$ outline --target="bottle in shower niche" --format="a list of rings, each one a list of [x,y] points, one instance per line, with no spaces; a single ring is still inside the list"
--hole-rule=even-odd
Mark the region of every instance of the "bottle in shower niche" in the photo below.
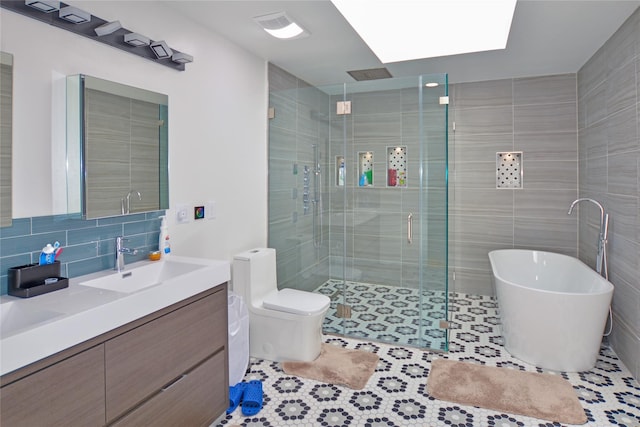
[[[344,161],[341,161],[339,168],[338,175],[338,186],[344,186],[345,184],[345,166]]]
[[[360,175],[359,182],[359,186],[363,187],[368,185],[367,178],[366,174],[364,172]]]

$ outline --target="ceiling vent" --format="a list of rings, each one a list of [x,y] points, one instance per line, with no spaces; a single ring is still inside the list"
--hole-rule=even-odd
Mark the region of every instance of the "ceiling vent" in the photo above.
[[[285,39],[290,39],[301,38],[309,36],[308,32],[295,22],[284,12],[279,12],[252,18],[265,30],[265,31],[276,38]]]
[[[346,71],[351,77],[357,81],[374,80],[380,79],[391,78],[392,76],[389,71],[385,68],[373,68],[375,69],[356,70],[350,71]]]

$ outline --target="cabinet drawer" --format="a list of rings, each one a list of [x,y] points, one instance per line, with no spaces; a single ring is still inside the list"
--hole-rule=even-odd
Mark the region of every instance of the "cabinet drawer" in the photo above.
[[[145,426],[163,427],[194,426],[207,426],[228,407],[228,388],[226,387],[225,374],[227,368],[226,355],[225,351],[220,351],[200,365],[165,388],[147,402],[117,422],[112,425],[120,427],[130,426],[134,427]]]
[[[162,388],[166,384],[189,370],[227,344],[227,294],[225,285],[220,291],[167,314],[115,338],[105,342],[106,390],[106,413],[108,423]]]
[[[105,422],[104,395],[104,346],[99,345],[53,365],[6,386],[0,390],[0,423],[1,427],[65,426],[102,426]]]

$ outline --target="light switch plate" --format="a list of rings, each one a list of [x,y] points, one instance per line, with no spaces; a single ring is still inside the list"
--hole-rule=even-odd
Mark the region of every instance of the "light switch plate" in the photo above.
[[[216,218],[217,214],[217,205],[215,201],[208,201],[205,206],[206,217],[208,220],[212,220]]]
[[[175,209],[176,211],[176,219],[177,223],[187,223],[191,221],[191,213],[190,209],[188,205],[177,205]]]

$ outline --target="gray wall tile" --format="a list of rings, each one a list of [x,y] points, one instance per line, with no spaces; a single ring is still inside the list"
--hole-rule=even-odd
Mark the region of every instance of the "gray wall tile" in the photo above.
[[[560,132],[575,132],[577,128],[577,107],[575,99],[573,102],[550,105],[530,105],[514,106],[513,112],[514,118],[514,133],[537,133]]]
[[[577,216],[567,216],[568,206],[577,196],[578,175],[576,74],[569,74],[492,82],[468,83],[453,86],[452,118],[455,122],[455,132],[451,132],[450,183],[450,229],[449,233],[450,265],[457,275],[452,287],[459,290],[494,294],[487,252],[491,249],[519,247],[553,251],[577,255]],[[523,152],[524,190],[495,189],[495,152],[512,150]],[[489,87],[497,91],[495,96],[487,92]],[[485,105],[480,102],[483,97],[489,100]],[[495,99],[500,99],[499,106],[494,106]],[[513,89],[508,99],[509,86]]]
[[[505,215],[513,212],[513,190],[503,190],[491,189],[493,190],[463,188],[457,180],[456,187],[454,191],[454,195],[451,200],[450,211],[451,214],[490,215]]]
[[[555,161],[557,160],[531,160],[528,155],[523,159],[524,175],[523,184],[525,189],[572,189],[575,197],[577,184],[577,165],[575,160]]]
[[[532,249],[556,251],[561,248],[570,249],[575,255],[576,249],[577,236],[576,221],[574,218],[561,219],[555,218],[554,219],[526,218],[517,217],[514,221],[514,245],[522,247],[528,247]]]
[[[606,89],[606,110],[608,116],[622,110],[635,106],[637,97],[636,88],[636,61],[631,61],[626,65],[619,69],[613,69],[610,74],[605,85]]]
[[[479,134],[455,132],[455,141],[453,145],[454,151],[451,167],[454,167],[462,163],[472,161],[482,161],[495,163],[495,153],[514,150],[514,136],[511,132],[500,134]],[[522,148],[515,148],[518,151],[522,151]],[[558,144],[550,144],[555,147]],[[530,152],[526,151],[529,157]]]
[[[455,292],[464,293],[474,295],[495,295],[495,288],[493,282],[493,276],[491,271],[486,269],[479,269],[481,270],[462,268],[457,267],[455,273],[455,280],[450,281],[452,284],[450,289]]]
[[[449,219],[453,224],[453,229],[450,235],[453,241],[457,242],[476,241],[481,242],[492,241],[510,246],[513,244],[513,227],[514,219],[512,215],[504,216],[455,215],[454,215],[451,215]]]
[[[575,103],[577,90],[576,85],[576,78],[575,74],[562,74],[560,75],[513,79],[513,105],[543,104]]]
[[[590,197],[601,201],[610,216],[610,232],[608,245],[609,261],[609,279],[615,285],[613,305],[614,325],[610,341],[619,356],[636,377],[640,378],[640,366],[637,355],[640,351],[640,248],[640,195],[638,123],[638,106],[640,101],[638,91],[638,43],[640,39],[640,12],[636,11],[625,23],[582,68],[578,73],[578,98],[590,101],[579,105],[587,110],[579,113],[587,118],[580,123],[579,136],[580,197]],[[593,212],[586,215],[579,214],[579,258],[589,265],[593,265],[597,240],[597,219]]]
[[[454,107],[453,115],[456,125],[456,133],[488,134],[513,133],[513,106],[505,106],[474,108],[458,109]]]
[[[586,185],[580,189],[581,191],[600,192],[607,192],[608,165],[607,156],[602,156],[600,157],[587,157],[586,162],[586,170],[584,169],[579,172],[581,176],[585,177],[584,183]]]
[[[484,108],[496,106],[509,106],[512,104],[513,92],[513,81],[511,79],[497,80],[481,82],[455,84],[450,90],[453,94],[453,103],[457,109],[475,108],[479,107]]]
[[[606,121],[601,121],[593,125],[590,125],[584,128],[579,129],[579,156],[585,158],[607,156],[607,145],[606,143],[607,139],[608,125]]]
[[[637,115],[636,108],[627,108],[627,109],[619,111],[608,116],[606,121],[607,125],[607,153],[610,154],[636,150],[640,148],[640,144],[637,131]]]
[[[638,162],[640,158],[640,150],[617,154],[612,154],[607,157],[607,174],[608,192],[621,195],[638,196]]]
[[[584,95],[583,99],[584,101],[584,110],[581,114],[584,118],[584,125],[589,126],[597,123],[606,118],[607,112],[607,99],[606,92],[607,86],[606,82],[603,82],[588,93]]]
[[[576,199],[577,193],[575,187],[571,189],[547,189],[541,190],[525,188],[519,191],[514,191],[514,214],[516,218],[553,219],[563,220],[569,218],[567,214],[570,204]],[[574,225],[576,221],[572,221]]]
[[[575,162],[577,155],[577,136],[575,130],[568,132],[549,132],[530,134],[524,134],[518,133],[513,136],[513,150],[524,152],[527,165],[531,161],[562,161]],[[503,152],[509,150],[499,150]]]

